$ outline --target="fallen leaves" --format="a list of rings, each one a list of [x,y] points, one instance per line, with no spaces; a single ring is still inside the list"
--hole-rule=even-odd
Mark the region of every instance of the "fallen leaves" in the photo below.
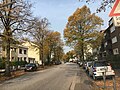
[[[106,79],[106,83],[105,83],[107,87],[107,89],[105,90],[112,90],[113,86],[113,79]],[[101,88],[105,85],[104,84],[104,81],[102,80],[97,80],[96,82],[95,80],[95,85]],[[116,85],[117,90],[120,90],[120,77],[116,77],[115,79]],[[101,90],[102,90],[103,89],[101,89]]]

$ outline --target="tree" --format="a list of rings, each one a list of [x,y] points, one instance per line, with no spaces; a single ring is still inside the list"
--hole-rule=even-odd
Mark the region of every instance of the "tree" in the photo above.
[[[47,41],[46,39],[47,43],[46,41],[47,44],[45,45],[48,45],[48,63],[50,63],[51,58],[52,60],[51,56],[53,53],[54,57],[54,60],[60,60],[62,58],[63,52],[63,45],[64,45],[61,39],[61,34],[59,32],[55,31],[56,32],[52,31],[48,34]]]
[[[39,55],[41,61],[42,59],[42,64],[44,67],[44,60],[45,62],[44,57],[44,48],[47,37],[47,36],[49,33],[49,29],[48,28],[50,23],[49,23],[47,18],[41,18],[43,19],[38,18],[34,18],[34,20],[32,20],[32,24],[30,24],[34,27],[29,31],[29,36],[31,36],[30,39],[31,37],[31,41],[33,44],[32,45],[37,48],[39,49]]]
[[[65,54],[63,54],[62,60],[65,62],[69,61],[68,56]]]
[[[91,45],[95,40],[98,37],[95,35],[98,35],[98,28],[102,25],[103,21],[100,17],[96,16],[93,12],[93,14],[91,14],[90,9],[86,6],[81,7],[83,8],[78,8],[68,19],[68,21],[65,29],[64,30],[64,37],[66,41],[66,44],[69,46],[73,46],[74,48],[77,44],[77,47],[79,44],[79,48],[81,55],[81,60],[84,60],[84,54],[85,50],[87,47],[87,45]]]
[[[115,0],[101,0],[101,6],[97,8],[97,10],[95,11],[100,12],[103,10],[105,11],[107,6],[112,7],[109,5],[115,2]],[[86,3],[98,1],[96,0],[84,0],[86,2]],[[82,0],[80,0],[78,1],[84,1]]]
[[[31,14],[30,10],[31,6],[28,2],[24,2],[23,0],[17,0],[15,3],[14,0],[2,0],[1,2],[1,6],[2,5],[4,6],[0,8],[1,9],[0,12],[0,24],[1,24],[0,26],[2,34],[3,35],[1,35],[4,40],[5,44],[4,44],[6,51],[6,62],[5,60],[6,68],[6,76],[10,76],[10,49],[11,41],[13,40],[10,40],[14,38],[13,37],[18,35],[18,33],[22,33],[27,30],[29,29],[27,27],[30,19]]]
[[[61,34],[59,32],[55,31],[56,32],[52,32],[51,35],[53,37],[49,38],[50,42],[49,45],[50,43],[51,53],[55,56],[53,58],[54,62],[56,60],[60,60],[62,58],[63,52],[63,45],[64,45],[61,39]]]
[[[63,46],[64,45],[60,44],[58,45],[54,48],[55,50],[54,54],[55,56],[55,60],[60,61],[62,59],[63,53]]]

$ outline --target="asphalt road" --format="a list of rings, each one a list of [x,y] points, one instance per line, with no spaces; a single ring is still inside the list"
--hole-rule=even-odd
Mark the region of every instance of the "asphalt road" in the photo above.
[[[51,68],[35,72],[26,72],[28,73],[24,75],[17,78],[12,79],[4,82],[0,84],[0,90],[90,90],[90,83],[88,78],[87,77],[85,73],[82,69],[79,68],[77,64],[69,63],[65,63],[67,64],[63,64],[55,66]],[[88,87],[89,89],[87,89]]]

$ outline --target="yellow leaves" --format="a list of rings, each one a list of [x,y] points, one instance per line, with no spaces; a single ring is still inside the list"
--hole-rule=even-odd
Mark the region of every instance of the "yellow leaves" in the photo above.
[[[71,15],[68,19],[68,21],[70,21],[75,17],[72,16]]]
[[[94,14],[94,12],[92,15],[90,9],[86,6],[81,7],[83,8],[77,8],[77,10],[72,14],[74,15],[71,15],[68,19],[68,21],[64,30],[64,38],[66,39],[66,43],[72,44],[75,43],[75,44],[79,42],[83,44],[83,43],[85,44],[87,43],[88,45],[87,39],[88,41],[92,39],[92,38],[96,38],[98,35],[98,31],[96,31],[103,22],[103,20],[99,17]],[[98,41],[99,43],[99,40]]]

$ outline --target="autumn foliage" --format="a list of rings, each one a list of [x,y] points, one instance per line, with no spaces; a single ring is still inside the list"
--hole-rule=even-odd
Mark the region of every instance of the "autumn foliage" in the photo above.
[[[70,46],[75,47],[76,45],[79,46],[78,50],[80,50],[82,58],[83,59],[85,49],[87,46],[88,45],[93,45],[93,42],[95,45],[94,41],[95,43],[97,39],[97,42],[100,35],[99,31],[98,31],[103,22],[103,20],[99,17],[94,14],[94,12],[92,15],[90,9],[86,6],[81,7],[83,8],[77,8],[77,9],[68,19],[67,25],[66,26],[64,30],[64,37],[66,41],[66,44]],[[95,46],[97,46],[96,44]]]

